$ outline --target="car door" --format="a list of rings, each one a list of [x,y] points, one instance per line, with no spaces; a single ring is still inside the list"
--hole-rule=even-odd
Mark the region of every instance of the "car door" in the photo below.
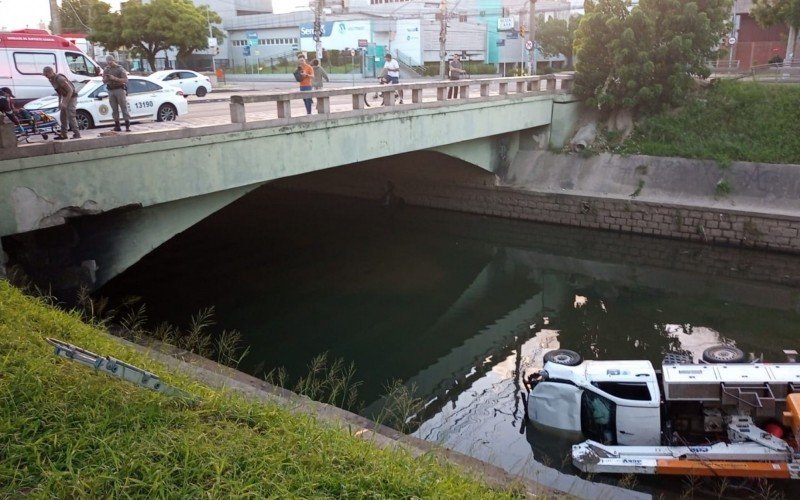
[[[154,116],[158,105],[157,101],[158,93],[160,87],[154,83],[147,80],[136,78],[128,78],[128,93],[127,100],[130,114],[132,118],[150,118]]]
[[[197,88],[200,84],[199,75],[191,72],[185,71],[180,72],[181,84],[181,88],[186,95],[192,95],[196,94]]]

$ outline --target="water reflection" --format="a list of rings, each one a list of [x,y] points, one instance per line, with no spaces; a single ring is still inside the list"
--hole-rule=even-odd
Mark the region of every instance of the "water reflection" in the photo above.
[[[182,323],[200,309],[214,304],[219,328],[240,330],[249,344],[250,354],[240,368],[257,376],[282,365],[292,378],[304,375],[310,359],[322,352],[355,364],[363,385],[364,415],[380,413],[382,392],[388,381],[396,378],[417,387],[419,396],[427,403],[417,435],[533,478],[548,481],[581,497],[584,484],[558,470],[572,471],[564,459],[569,443],[525,427],[522,373],[536,369],[544,351],[560,346],[577,351],[588,359],[647,359],[657,363],[666,352],[689,350],[697,357],[707,344],[729,339],[746,352],[764,352],[766,359],[779,359],[782,348],[796,348],[796,333],[800,328],[800,258],[770,254],[412,208],[389,212],[376,203],[278,190],[268,187],[256,191],[175,238],[110,283],[100,294],[119,298],[131,294],[143,297],[152,320]]]

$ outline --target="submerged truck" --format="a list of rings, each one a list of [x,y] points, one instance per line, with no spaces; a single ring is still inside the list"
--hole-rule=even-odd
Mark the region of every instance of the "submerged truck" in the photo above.
[[[559,349],[545,354],[543,369],[526,377],[528,419],[537,427],[571,433],[587,440],[572,447],[572,462],[580,470],[587,473],[652,474],[800,479],[800,456],[796,439],[800,434],[800,364],[795,351],[785,351],[787,363],[745,362],[745,354],[735,347],[722,345],[707,349],[698,363],[685,354],[668,354],[657,371],[649,361],[585,361],[574,351]]]

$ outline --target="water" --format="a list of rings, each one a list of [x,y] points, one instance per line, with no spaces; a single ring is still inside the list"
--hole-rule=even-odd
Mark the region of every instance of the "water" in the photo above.
[[[142,296],[151,320],[185,325],[192,313],[213,305],[218,329],[240,330],[251,350],[239,368],[258,376],[282,365],[293,379],[306,374],[312,358],[322,352],[355,364],[364,414],[372,417],[381,411],[381,397],[389,380],[398,379],[416,387],[418,396],[427,404],[415,434],[535,479],[560,471],[575,472],[564,459],[569,443],[526,427],[520,375],[539,367],[543,350],[558,347],[573,349],[590,359],[648,359],[657,363],[665,352],[681,347],[700,355],[704,348],[724,340],[772,360],[781,360],[781,349],[800,347],[797,337],[800,327],[800,259],[793,256],[769,254],[407,207],[389,210],[374,202],[300,193],[265,186],[171,240],[98,292],[115,299],[128,295]],[[664,484],[647,478],[637,488],[658,493]]]

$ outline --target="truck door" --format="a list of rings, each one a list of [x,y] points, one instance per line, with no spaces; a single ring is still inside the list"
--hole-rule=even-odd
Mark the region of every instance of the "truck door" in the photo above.
[[[613,445],[617,444],[616,433],[616,404],[611,400],[592,391],[587,390],[583,392],[581,400],[581,429],[584,435],[589,439],[605,444]]]

